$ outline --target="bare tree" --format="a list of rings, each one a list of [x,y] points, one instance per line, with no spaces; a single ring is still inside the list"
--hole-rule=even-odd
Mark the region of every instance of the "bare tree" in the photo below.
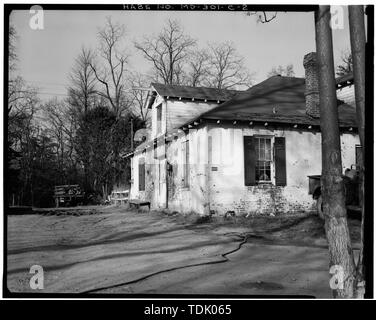
[[[35,107],[35,103],[38,99],[37,94],[37,88],[32,87],[26,85],[24,80],[18,75],[15,79],[9,80],[8,87],[8,107],[7,109],[9,117],[12,113],[12,116],[17,116],[17,114],[30,111],[30,109]]]
[[[295,75],[295,73],[293,69],[293,65],[291,64],[289,64],[284,67],[280,65],[276,67],[274,66],[271,70],[267,75],[269,77],[275,76],[276,75],[280,75],[290,77],[294,77]]]
[[[14,25],[10,24],[9,29],[9,52],[8,50],[9,56],[9,72],[15,71],[16,67],[17,55],[16,48],[17,34]]]
[[[277,17],[277,12],[270,13],[265,11],[255,11],[253,12],[248,12],[247,15],[256,15],[257,17],[257,22],[266,23],[267,23],[273,20]]]
[[[90,66],[92,69],[96,78],[102,86],[103,90],[98,90],[97,93],[106,99],[117,116],[120,117],[124,110],[128,108],[129,103],[124,92],[126,67],[128,55],[122,47],[121,48],[122,41],[125,37],[125,30],[124,26],[118,23],[113,23],[110,17],[108,17],[104,28],[99,31],[98,36],[100,44],[99,49],[99,55],[101,59],[94,62],[90,62]]]
[[[240,86],[250,86],[251,82],[251,75],[245,66],[243,57],[239,56],[235,48],[231,42],[219,43],[214,43],[209,45],[209,49],[197,49],[196,45],[196,41],[189,36],[184,34],[183,27],[175,20],[168,20],[165,27],[157,36],[149,37],[145,37],[142,42],[135,42],[135,47],[142,52],[145,58],[153,64],[156,80],[168,84],[197,86],[204,85],[219,88],[234,88]]]
[[[351,55],[351,68],[352,66],[352,56],[354,59],[354,66],[353,70],[354,74],[355,94],[357,122],[360,140],[362,148],[362,156],[360,172],[360,185],[361,193],[360,204],[362,208],[361,233],[361,245],[357,267],[356,281],[357,287],[356,295],[361,299],[364,295],[365,276],[364,255],[364,223],[369,219],[369,215],[365,216],[364,190],[365,168],[365,161],[367,153],[365,142],[365,110],[366,92],[365,88],[366,80],[366,43],[364,11],[363,5],[354,5],[349,7],[349,25],[350,29]]]
[[[149,78],[138,72],[134,72],[130,75],[129,80],[129,86],[130,88],[129,93],[130,99],[132,102],[131,106],[132,114],[137,117],[139,117],[146,124],[149,119],[149,110],[146,105],[146,102],[148,94],[148,88],[150,84]]]
[[[355,271],[355,265],[349,230],[347,220],[345,201],[344,184],[342,175],[341,152],[337,102],[335,85],[333,55],[332,32],[330,26],[330,6],[319,6],[319,8],[315,13],[316,37],[319,78],[320,110],[320,121],[322,141],[322,187],[323,205],[325,220],[325,229],[329,247],[330,263],[331,270],[334,267],[340,274],[340,278],[337,286],[332,288],[334,297],[347,298],[353,298],[356,290]]]
[[[175,83],[173,84],[180,85],[186,85],[187,81],[187,76],[185,70],[185,61],[181,61],[177,63],[175,68],[174,69],[173,78],[175,79]]]
[[[210,56],[210,73],[209,86],[221,89],[229,89],[241,86],[251,86],[252,79],[251,75],[245,66],[244,58],[239,55],[231,42],[226,42],[222,43],[215,43],[209,44]]]
[[[95,76],[94,72],[91,66],[94,57],[94,53],[90,50],[83,47],[80,53],[76,59],[70,75],[70,80],[71,84],[68,89],[68,102],[74,110],[76,110],[79,114],[87,112],[90,107],[93,103],[96,96],[96,84],[97,80]]]
[[[348,52],[343,52],[341,58],[341,64],[338,65],[336,69],[336,75],[338,76],[342,76],[352,72],[353,70],[353,65],[352,56],[351,52],[346,51]]]
[[[12,25],[10,25],[9,30],[9,69],[8,92],[8,104],[7,111],[10,118],[9,120],[15,119],[18,115],[27,113],[32,114],[37,101],[37,89],[31,86],[27,86],[23,78],[15,73],[17,68],[17,59],[16,47],[17,33],[15,27]]]
[[[26,127],[31,125],[38,107],[39,100],[36,90],[25,86],[22,79],[19,76],[12,84],[10,87],[13,88],[9,91],[8,100],[8,138],[9,146],[17,149],[19,146],[19,142],[26,131]]]
[[[79,128],[79,124],[81,117],[88,113],[93,108],[98,104],[101,99],[107,99],[102,96],[98,96],[98,81],[93,70],[92,66],[95,55],[93,51],[82,47],[81,51],[76,59],[69,78],[70,82],[70,86],[68,88],[68,94],[67,103],[69,107],[63,114],[55,114],[54,110],[50,110],[47,105],[45,108],[50,119],[53,123],[57,120],[63,117],[66,121],[64,127],[67,143],[67,155],[69,163],[76,177],[78,173],[77,172],[78,162],[76,148],[76,134]],[[89,165],[86,160],[82,163],[84,172],[83,179],[85,189],[88,188]],[[55,124],[51,127],[55,127],[55,131],[59,131]]]
[[[46,131],[53,140],[55,142],[57,162],[58,164],[59,179],[59,183],[66,183],[64,168],[65,168],[64,162],[65,158],[65,148],[66,144],[65,133],[65,129],[64,112],[65,106],[61,102],[54,98],[43,105],[43,109],[47,122]]]
[[[191,86],[196,87],[203,85],[206,81],[207,83],[210,72],[210,56],[206,50],[202,49],[201,50],[193,51],[189,58],[186,77],[187,84]]]
[[[78,114],[76,109],[64,101],[59,100],[55,97],[42,105],[42,109],[44,117],[44,130],[46,135],[53,143],[59,176],[58,183],[67,183],[69,176],[74,182],[77,178],[78,172],[78,161],[76,149],[76,136],[78,128],[78,123],[81,117],[88,112]],[[69,170],[70,175],[67,174]]]
[[[176,84],[177,82],[181,82],[181,76],[184,64],[189,54],[190,50],[196,43],[196,41],[187,35],[185,35],[182,27],[176,20],[167,20],[166,25],[158,35],[151,37],[145,37],[142,42],[135,42],[135,47],[142,52],[145,58],[152,63],[156,72],[157,78],[162,80],[166,84]]]

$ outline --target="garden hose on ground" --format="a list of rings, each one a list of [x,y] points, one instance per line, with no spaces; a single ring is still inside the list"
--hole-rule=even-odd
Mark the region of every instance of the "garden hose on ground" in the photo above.
[[[147,279],[160,274],[177,270],[199,266],[217,264],[226,262],[230,260],[227,256],[240,250],[243,245],[247,242],[250,237],[255,236],[252,234],[244,234],[232,233],[232,234],[241,238],[241,240],[237,247],[225,253],[221,254],[221,259],[212,261],[192,264],[161,270],[130,281],[117,284],[113,285],[100,287],[81,292],[81,294],[95,293],[104,290],[111,289],[128,285],[136,283]]]

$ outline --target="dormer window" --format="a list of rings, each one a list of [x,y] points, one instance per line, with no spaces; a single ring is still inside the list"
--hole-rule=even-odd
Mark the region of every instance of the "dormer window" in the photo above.
[[[162,131],[162,104],[160,104],[156,107],[157,117],[157,131],[156,129],[157,134],[161,133]]]

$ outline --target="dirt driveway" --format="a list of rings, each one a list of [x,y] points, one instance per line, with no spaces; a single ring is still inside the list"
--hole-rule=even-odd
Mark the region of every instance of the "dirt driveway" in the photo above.
[[[29,271],[31,266],[37,264],[44,268],[44,292],[75,293],[87,292],[137,294],[205,294],[270,295],[300,294],[318,297],[331,297],[328,282],[328,256],[325,240],[317,236],[317,241],[297,241],[285,236],[299,224],[308,222],[303,219],[285,229],[276,227],[273,232],[274,237],[264,237],[260,231],[242,223],[196,223],[183,218],[179,215],[171,217],[160,213],[128,211],[120,207],[95,207],[66,211],[62,210],[31,215],[8,216],[8,262],[7,285],[11,292],[35,292],[30,288],[29,281],[32,275]]]

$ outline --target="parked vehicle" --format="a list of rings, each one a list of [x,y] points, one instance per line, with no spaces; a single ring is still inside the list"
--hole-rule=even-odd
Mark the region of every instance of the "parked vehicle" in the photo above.
[[[359,200],[360,198],[359,175],[358,171],[354,169],[346,169],[345,173],[343,177],[345,189],[345,196],[346,198],[345,203],[347,209],[352,211],[357,212],[361,209]],[[324,219],[323,210],[323,204],[321,190],[321,175],[308,175],[309,181],[309,188],[308,193],[312,195],[316,202],[317,211],[320,218]]]

